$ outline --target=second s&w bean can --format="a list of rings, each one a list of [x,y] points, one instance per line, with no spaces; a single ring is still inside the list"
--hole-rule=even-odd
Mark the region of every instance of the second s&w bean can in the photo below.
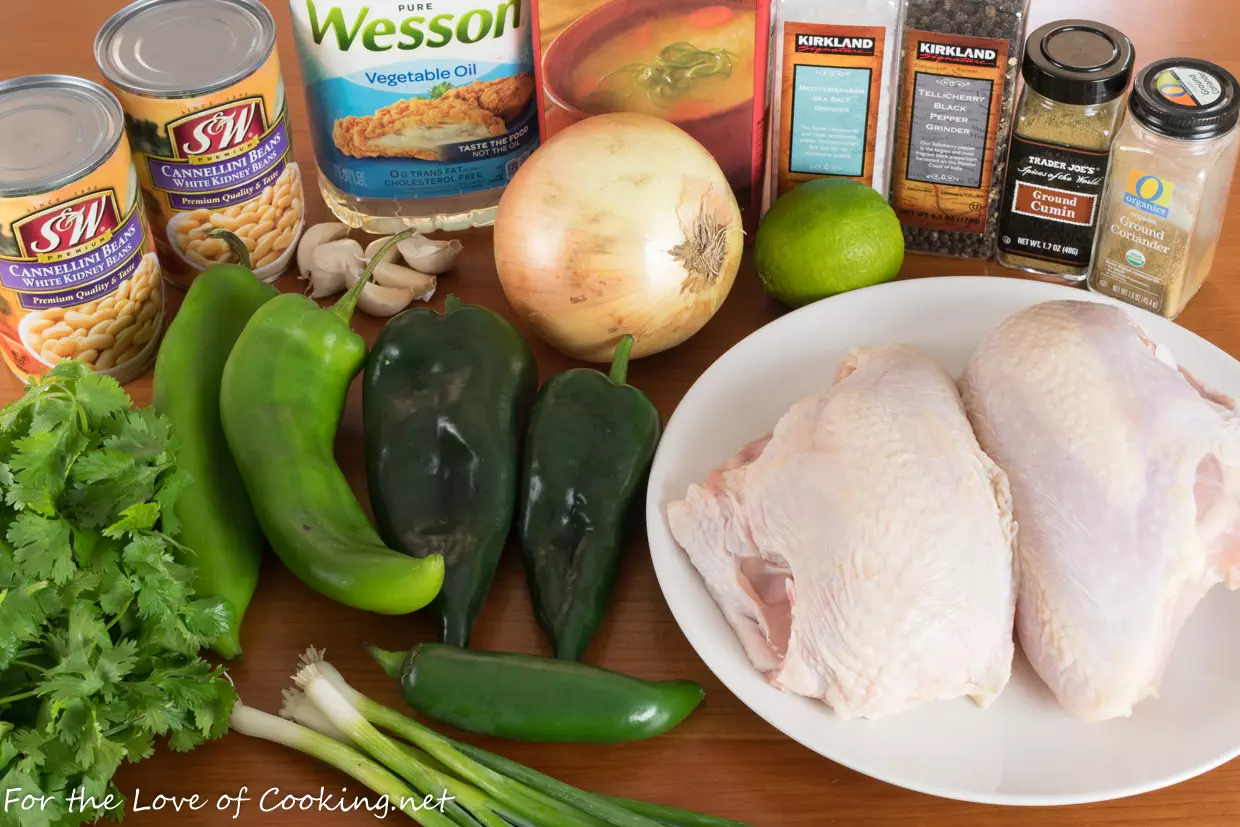
[[[100,70],[124,107],[126,123],[165,274],[172,283],[185,288],[196,274],[212,264],[236,261],[225,241],[207,237],[206,233],[216,227],[234,231],[247,246],[255,273],[264,281],[276,280],[290,262],[304,225],[304,199],[299,166],[293,162],[284,87],[276,45],[274,20],[259,0],[138,0],[115,14],[98,32],[94,52]]]
[[[119,103],[103,86],[69,76],[31,76],[0,82],[0,357],[21,380],[44,373],[64,359],[76,358],[124,383],[144,373],[154,361],[164,322],[164,295],[160,268],[145,215]]]

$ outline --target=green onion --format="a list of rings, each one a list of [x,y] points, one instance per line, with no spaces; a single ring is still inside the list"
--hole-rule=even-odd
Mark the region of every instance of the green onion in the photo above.
[[[291,688],[285,690],[283,694],[284,702],[280,712],[281,717],[286,718],[347,745],[351,743],[350,739],[323,714],[300,689]],[[444,811],[459,827],[485,827],[454,800],[445,800]],[[396,746],[411,754],[413,760],[419,760],[434,772],[446,772],[440,765],[424,753],[399,742]]]
[[[576,788],[518,763],[462,742],[449,741],[455,748],[481,764],[529,787],[576,807],[599,818],[616,827],[660,827],[660,822],[634,812],[605,798]]]
[[[715,817],[699,813],[651,803],[612,796],[600,796],[606,800],[618,805],[629,811],[657,821],[668,827],[751,827],[743,823]]]
[[[309,698],[333,723],[372,755],[394,769],[411,762],[410,755],[397,751],[394,758],[389,750],[380,755],[373,750],[386,748],[369,733],[395,747],[392,742],[376,730],[372,724],[382,726],[411,741],[439,762],[451,773],[471,783],[494,799],[489,803],[492,811],[510,822],[539,827],[560,827],[564,825],[581,825],[585,827],[602,827],[587,815],[527,788],[470,760],[451,747],[446,739],[395,711],[382,706],[352,688],[338,671],[313,650],[309,650],[302,658],[303,667],[296,677],[297,682]],[[462,802],[466,809],[472,810],[468,802]],[[390,723],[402,726],[401,730],[395,729]]]
[[[295,723],[247,706],[237,701],[230,718],[230,726],[233,731],[284,745],[324,762],[344,772],[374,792],[384,796],[404,813],[424,827],[441,827],[441,822],[425,818],[432,810],[425,809],[409,812],[404,809],[407,802],[420,800],[414,791],[388,770],[359,752],[327,736]]]
[[[307,697],[332,725],[373,758],[395,772],[423,793],[432,793],[437,790],[454,798],[485,827],[507,827],[501,819],[491,811],[488,799],[475,788],[432,770],[415,760],[369,723],[324,675],[319,662],[306,662],[294,678]],[[440,822],[434,827],[449,827],[454,823],[444,814],[436,813],[430,820]]]

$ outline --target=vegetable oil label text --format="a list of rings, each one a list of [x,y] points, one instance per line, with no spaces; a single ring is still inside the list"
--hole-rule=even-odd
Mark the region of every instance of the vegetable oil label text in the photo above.
[[[529,35],[529,0],[444,0],[423,4],[398,3],[391,0],[291,0],[296,39],[304,71],[313,140],[320,168],[334,186],[352,196],[366,198],[422,198],[457,195],[503,187],[539,142],[534,97],[533,55]]]
[[[266,280],[277,278],[290,259],[303,225],[304,199],[298,166],[293,163],[284,89],[278,56],[274,51],[255,72],[232,86],[193,98],[153,98],[113,87],[126,112],[126,122],[161,256],[172,279],[183,285],[211,264],[236,260],[225,241],[207,236],[215,227],[235,232],[247,247],[255,273]]]
[[[110,158],[84,178],[49,193],[0,199],[0,355],[19,376],[39,375],[64,359],[77,358],[100,370],[113,371],[124,377],[150,360],[161,329],[164,314],[161,272],[144,213],[137,178],[127,144],[123,140]]]

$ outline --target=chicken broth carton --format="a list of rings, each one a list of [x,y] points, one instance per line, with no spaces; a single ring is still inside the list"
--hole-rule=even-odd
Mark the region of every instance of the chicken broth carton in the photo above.
[[[544,140],[572,123],[595,114],[622,111],[645,113],[673,122],[701,143],[717,160],[732,186],[748,227],[754,227],[760,211],[765,152],[767,103],[766,75],[770,22],[770,0],[533,0],[540,128]]]

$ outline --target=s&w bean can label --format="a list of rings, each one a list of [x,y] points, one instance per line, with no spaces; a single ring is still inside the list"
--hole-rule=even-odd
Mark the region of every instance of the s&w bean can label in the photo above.
[[[75,358],[126,383],[144,372],[154,360],[165,317],[161,270],[147,222],[118,101],[102,87],[81,79],[59,76],[36,76],[0,83],[0,355],[15,374],[23,379],[42,374],[64,359]]]
[[[277,279],[291,260],[304,224],[304,198],[299,167],[293,162],[284,86],[275,41],[275,25],[268,11],[255,0],[140,0],[117,13],[100,31],[95,48],[98,65],[122,104],[157,243],[170,280],[182,286],[211,264],[236,261],[226,242],[206,236],[218,227],[236,233],[247,247],[256,275],[267,281]]]

